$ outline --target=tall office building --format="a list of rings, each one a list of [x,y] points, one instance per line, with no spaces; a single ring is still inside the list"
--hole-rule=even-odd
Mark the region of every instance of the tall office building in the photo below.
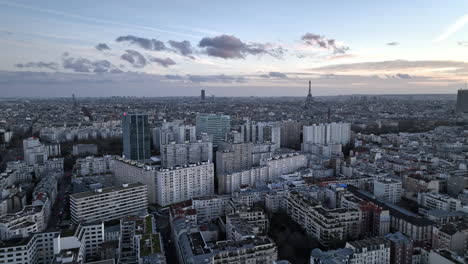
[[[457,99],[456,112],[459,113],[468,113],[468,90],[466,90],[460,89],[459,91],[458,89]]]
[[[229,115],[215,114],[202,114],[198,113],[196,119],[196,132],[198,136],[202,133],[207,133],[212,139],[213,145],[216,146],[225,138],[225,134],[231,130],[231,120]]]
[[[123,155],[128,159],[140,161],[146,161],[150,159],[150,131],[148,121],[148,115],[140,113],[124,113],[122,117],[123,143]]]
[[[205,91],[203,88],[201,91],[201,101],[205,101]]]

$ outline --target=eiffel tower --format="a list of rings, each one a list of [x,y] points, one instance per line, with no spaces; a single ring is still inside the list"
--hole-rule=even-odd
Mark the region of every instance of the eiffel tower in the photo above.
[[[307,97],[305,103],[305,109],[309,109],[311,108],[313,103],[313,99],[311,91],[311,81],[309,81],[309,89]]]

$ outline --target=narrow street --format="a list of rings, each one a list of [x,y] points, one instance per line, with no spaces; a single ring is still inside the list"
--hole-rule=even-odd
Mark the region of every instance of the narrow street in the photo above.
[[[55,229],[59,230],[64,221],[70,219],[70,214],[69,195],[71,192],[71,172],[65,172],[63,178],[58,183],[58,188],[56,200],[52,210],[50,220],[49,218],[48,228]]]

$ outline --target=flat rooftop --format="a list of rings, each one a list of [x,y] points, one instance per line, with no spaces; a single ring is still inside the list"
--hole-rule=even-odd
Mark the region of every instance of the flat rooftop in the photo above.
[[[100,192],[96,191],[90,191],[79,193],[69,195],[71,199],[80,199],[88,197],[100,195],[108,193],[115,192],[127,189],[145,186],[147,185],[140,183],[132,183],[127,185],[127,187],[122,186],[124,185],[110,187],[101,189],[101,191]]]

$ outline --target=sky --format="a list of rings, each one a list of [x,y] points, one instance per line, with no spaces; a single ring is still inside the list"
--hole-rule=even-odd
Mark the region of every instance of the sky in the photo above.
[[[468,76],[468,0],[437,1],[426,0],[402,1],[314,1],[310,0],[270,1],[256,0],[245,1],[143,0],[136,1],[104,0],[98,1],[0,0],[0,97],[25,97],[84,96],[197,96],[203,88],[210,96],[306,96],[310,79],[313,95],[454,93],[463,86]]]

